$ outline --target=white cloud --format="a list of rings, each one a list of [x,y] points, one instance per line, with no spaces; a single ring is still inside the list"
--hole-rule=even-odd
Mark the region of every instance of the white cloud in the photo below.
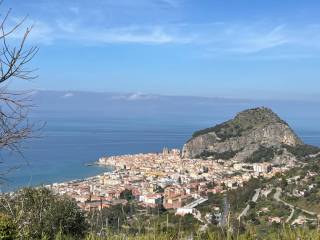
[[[77,15],[77,13],[78,15],[80,11],[79,7],[73,6],[71,7],[69,7],[69,11],[72,12],[72,13]]]
[[[48,23],[36,20],[30,20],[24,24],[26,26],[34,26],[29,38],[29,41],[39,44],[46,44],[44,45],[52,44],[57,41],[63,41],[67,40],[79,44],[91,45],[92,44],[112,44],[114,43],[119,44],[123,43],[140,44],[165,44],[174,43],[185,44],[192,41],[191,35],[187,36],[180,35],[173,27],[153,26],[137,26],[102,28],[88,27],[82,26],[76,22],[66,22],[60,19],[54,23],[48,24]],[[9,37],[17,39],[22,37],[25,30],[26,29],[22,27]]]
[[[77,25],[75,23],[69,22],[65,23],[67,22],[59,20],[57,22],[58,30],[59,28],[62,32],[69,33],[75,33],[77,30]]]
[[[135,101],[142,100],[148,100],[157,99],[157,96],[153,95],[149,95],[140,93],[130,93],[132,94],[120,95],[112,96],[112,99],[117,100]]]
[[[237,25],[221,24],[219,27],[213,30],[214,37],[208,40],[208,51],[212,53],[239,54],[250,54],[255,53],[289,44],[291,40],[289,35],[286,33],[284,25],[281,25],[273,27],[263,27],[259,25],[247,26],[249,25]]]
[[[145,27],[141,26],[132,26],[130,27],[105,29],[100,31],[94,30],[89,30],[80,34],[81,39],[90,41],[98,43],[127,43],[150,44],[157,44],[180,43],[187,43],[192,40],[187,37],[182,37],[174,34],[167,31],[162,27],[158,26]]]
[[[83,26],[75,21],[66,21],[61,19],[50,25],[44,22],[38,21],[34,21],[35,28],[31,35],[33,41],[48,44],[60,40],[68,40],[79,44],[84,43],[85,45],[92,44],[119,44],[123,43],[140,44],[188,44],[190,43],[207,46],[212,51],[220,51],[240,53],[245,53],[258,52],[262,50],[272,48],[286,44],[290,42],[286,33],[283,25],[276,26],[270,29],[260,29],[261,26],[246,26],[220,23],[218,24],[209,24],[191,25],[185,24],[167,25],[163,26],[159,25],[153,25],[149,26],[143,25],[135,25],[123,27],[95,27]]]
[[[320,25],[313,25],[297,27],[281,24],[276,25],[271,23],[262,22],[250,23],[229,23],[187,24],[145,25],[134,25],[122,27],[116,26],[108,27],[102,24],[97,26],[90,26],[83,24],[78,18],[71,19],[57,19],[49,23],[44,21],[34,20],[28,20],[27,25],[35,25],[29,40],[37,44],[53,44],[57,41],[69,41],[76,44],[83,45],[130,44],[152,44],[156,45],[165,44],[191,44],[202,51],[203,55],[210,56],[251,55],[264,54],[269,51],[280,48],[285,49],[287,51],[275,53],[282,57],[289,58],[296,55],[304,56],[313,56],[312,50],[320,51]],[[12,37],[16,38],[21,37],[23,28],[20,28]],[[11,22],[18,21],[14,18]],[[299,48],[299,52],[295,51]]]
[[[70,92],[65,94],[61,97],[64,98],[70,98],[74,96],[74,95],[75,94]]]
[[[180,6],[180,2],[182,1],[174,0],[160,0],[160,2],[169,6],[170,7],[174,8],[178,8]]]
[[[27,19],[23,24],[7,37],[13,39],[17,39],[21,40],[23,37],[25,33],[26,29],[32,27],[32,30],[28,37],[28,42],[34,43],[37,44],[43,44],[47,45],[53,43],[55,39],[55,30],[47,23],[42,21],[36,20]],[[11,18],[6,29],[6,31],[8,31],[21,22],[23,18],[19,17],[21,18]]]
[[[135,93],[130,95],[129,95],[127,99],[130,101],[140,100],[144,100],[155,99],[156,97],[152,95],[145,95],[141,93]]]

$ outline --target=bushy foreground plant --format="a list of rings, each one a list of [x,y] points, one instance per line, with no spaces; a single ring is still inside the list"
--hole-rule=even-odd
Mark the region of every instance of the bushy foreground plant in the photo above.
[[[2,214],[0,214],[0,239],[3,240],[11,240],[16,239],[17,233],[17,229],[16,225],[10,217],[6,215]]]
[[[265,236],[260,236],[256,233],[255,229],[248,230],[242,234],[232,234],[230,231],[220,230],[211,231],[211,230],[201,233],[200,232],[192,234],[185,235],[178,232],[172,233],[161,233],[157,234],[153,233],[132,235],[120,234],[113,234],[106,237],[100,237],[92,233],[86,236],[85,240],[183,240],[187,239],[200,240],[320,240],[320,232],[317,230],[310,230],[306,228],[301,228],[295,229],[288,227],[284,227],[275,232],[271,232]],[[72,239],[67,237],[59,236],[58,240],[76,240],[76,238]]]
[[[1,212],[11,217],[14,221],[18,230],[17,235],[19,238],[26,239],[40,239],[45,237],[51,239],[58,233],[75,236],[79,238],[83,237],[87,228],[86,220],[83,212],[78,207],[75,202],[67,197],[54,195],[51,191],[45,188],[41,188],[37,189],[33,188],[25,188],[11,196],[7,195],[1,198],[0,212]]]
[[[135,225],[124,220],[133,210],[125,206],[117,208],[106,209],[105,216],[99,215],[91,215],[91,222],[95,219],[108,219],[108,225],[102,226],[106,231],[91,226],[91,230],[89,230],[84,213],[78,208],[75,202],[67,197],[54,195],[50,190],[44,188],[34,189],[28,188],[20,191],[13,195],[2,196],[0,202],[0,240],[22,239],[61,240],[147,240],[172,240],[176,239],[213,240],[258,240],[262,239],[271,240],[277,239],[286,240],[307,240],[320,239],[320,232],[316,229],[283,227],[266,229],[267,232],[262,234],[250,227],[239,231],[232,225],[224,229],[219,227],[210,226],[205,230],[200,227],[196,228],[189,224],[189,218],[181,219],[174,219],[180,224],[173,224],[169,222],[169,226],[165,227],[157,223],[159,216],[153,220],[157,221],[144,230],[133,231],[129,231],[126,227]],[[123,220],[119,220],[123,214]],[[113,225],[116,225],[116,229],[113,229]]]

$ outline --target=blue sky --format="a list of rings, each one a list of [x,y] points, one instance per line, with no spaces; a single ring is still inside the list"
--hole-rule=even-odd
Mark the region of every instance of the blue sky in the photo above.
[[[118,0],[30,0],[26,1],[16,0],[6,0],[1,8],[4,12],[9,6],[13,9],[8,24],[12,24],[27,14],[29,16],[25,26],[32,24],[34,28],[29,40],[29,44],[39,45],[40,50],[32,64],[38,68],[39,78],[31,82],[15,84],[16,87],[52,90],[76,90],[87,91],[132,92],[148,94],[189,95],[246,98],[289,98],[320,99],[320,17],[320,2],[315,0],[302,1],[296,0],[270,0],[266,1],[248,0]],[[22,29],[12,36],[12,41],[21,35]]]

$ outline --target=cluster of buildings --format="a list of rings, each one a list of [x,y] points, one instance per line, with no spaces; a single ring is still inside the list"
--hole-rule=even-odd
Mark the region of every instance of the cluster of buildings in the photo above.
[[[65,194],[75,199],[81,208],[88,211],[96,209],[100,209],[114,205],[121,204],[126,204],[128,200],[133,199],[143,206],[148,207],[153,207],[162,206],[167,209],[176,209],[178,213],[191,212],[193,207],[210,193],[216,193],[239,187],[252,178],[260,176],[271,177],[276,173],[285,171],[286,169],[273,167],[270,163],[266,163],[246,164],[229,161],[224,162],[213,160],[187,159],[181,158],[180,150],[176,149],[170,150],[166,148],[160,153],[153,153],[126,155],[107,157],[103,157],[98,160],[97,164],[105,166],[112,166],[114,170],[109,172],[82,180],[73,181],[62,183],[57,183],[47,186],[55,192],[59,194]],[[187,209],[185,206],[192,206]]]
[[[306,175],[304,177],[299,175],[286,179],[286,182],[289,184],[293,185],[292,191],[287,193],[288,196],[294,196],[299,198],[300,197],[305,197],[310,194],[310,193],[313,189],[318,188],[318,186],[315,180],[315,177],[318,176],[318,173],[314,172],[308,171]]]

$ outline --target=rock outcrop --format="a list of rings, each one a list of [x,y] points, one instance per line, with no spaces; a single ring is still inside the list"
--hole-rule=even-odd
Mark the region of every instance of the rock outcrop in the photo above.
[[[295,160],[294,154],[288,150],[304,144],[285,121],[284,121],[270,109],[262,107],[260,108],[251,109],[238,113],[234,119],[212,127],[195,132],[190,140],[183,146],[182,153],[182,158],[208,158],[228,160],[232,159],[241,162],[255,162],[270,161],[276,163],[281,163]]]

